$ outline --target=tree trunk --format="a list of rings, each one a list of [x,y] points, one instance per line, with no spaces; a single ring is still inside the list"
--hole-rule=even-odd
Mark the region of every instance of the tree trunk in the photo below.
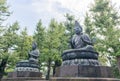
[[[61,66],[61,60],[56,60],[54,65],[53,68],[53,78],[55,75],[55,71],[57,67]]]
[[[8,57],[7,57],[3,59],[2,60],[0,66],[0,81],[1,81],[2,77],[3,77],[5,68],[8,60]]]
[[[115,57],[117,58],[117,65],[120,73],[120,56]]]
[[[50,76],[51,66],[51,59],[50,60],[49,58],[47,67],[48,69],[46,77],[46,80],[49,80]]]
[[[53,78],[55,76],[55,72],[56,66],[54,64],[53,69]]]

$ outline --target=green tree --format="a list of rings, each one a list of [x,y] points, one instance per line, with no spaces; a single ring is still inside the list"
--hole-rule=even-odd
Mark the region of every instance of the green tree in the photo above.
[[[62,40],[65,40],[65,26],[64,25],[60,23],[60,25],[57,21],[56,22],[53,18],[50,23],[50,25],[48,29],[47,28],[47,33],[45,39],[45,46],[44,51],[45,55],[44,53],[45,61],[47,63],[47,67],[48,69],[46,79],[50,79],[49,78],[50,73],[52,65],[53,61],[55,64],[53,64],[54,67],[56,63],[55,63],[57,60],[57,65],[59,61],[59,64],[61,60],[60,55],[61,57],[61,51],[62,51],[66,48],[66,44],[68,44],[64,41]]]
[[[45,27],[42,26],[42,24],[41,20],[39,20],[36,26],[36,30],[34,34],[34,40],[37,42],[38,48],[40,52],[40,59],[39,60],[40,66],[42,62],[44,62],[45,57],[44,59],[43,56],[44,58],[43,54],[44,55],[45,41],[46,32],[45,31]],[[43,66],[41,66],[41,67],[42,67]]]
[[[2,40],[2,37],[4,29],[2,25],[3,21],[5,21],[5,20],[10,14],[8,10],[8,7],[6,3],[6,0],[0,0],[0,40]],[[3,50],[1,50],[2,48],[0,50],[1,55],[0,53],[0,80],[2,77],[4,72],[4,68],[6,64],[6,59],[8,58],[3,58],[2,60]],[[1,43],[0,45],[1,47]],[[4,66],[3,67],[3,65],[4,65]]]
[[[17,34],[17,40],[15,45],[14,43],[14,47],[13,45],[11,50],[12,50],[10,53],[9,58],[7,63],[6,72],[9,72],[14,71],[15,66],[16,68],[16,63],[22,60],[24,60],[28,59],[28,53],[31,49],[32,41],[33,39],[31,35],[30,37],[27,33],[27,29],[25,27],[19,34],[18,36]]]
[[[92,31],[94,31],[94,27],[92,21],[91,23],[91,18],[88,14],[87,12],[85,18],[84,23],[85,27],[85,31],[91,38],[95,36],[94,34],[96,34]]]
[[[2,79],[2,75],[3,76],[6,65],[9,58],[11,51],[17,43],[18,39],[17,31],[19,30],[19,26],[17,22],[13,24],[13,25],[8,27],[8,29],[6,26],[6,29],[2,34],[0,41],[0,48],[1,46],[0,50],[1,56],[0,54],[1,58],[1,62],[0,67],[1,77]]]
[[[42,23],[40,19],[39,22],[37,24],[35,33],[34,37],[37,42],[38,46],[38,47],[41,51],[44,47],[44,43],[43,43],[45,40],[45,27],[42,26]]]
[[[74,21],[75,23],[74,19],[75,20],[73,15],[71,15],[67,13],[65,16],[66,19],[65,24],[66,29],[69,34],[70,37],[72,37],[74,33],[73,31],[74,25]]]
[[[0,0],[0,28],[3,22],[3,21],[7,20],[6,19],[10,14],[9,10],[8,12],[8,7],[6,3],[6,0]]]
[[[68,48],[72,48],[70,46],[70,41],[74,33],[73,28],[74,30],[74,23],[75,21],[74,16],[67,13],[65,16],[66,20],[64,23],[64,24],[66,28],[66,37],[67,35]]]
[[[88,31],[91,36],[95,36],[96,38],[96,42],[95,46],[96,50],[100,53],[100,59],[102,59],[101,61],[103,61],[103,59],[106,59],[104,62],[106,64],[108,64],[107,60],[111,63],[112,62],[108,60],[111,58],[114,59],[114,56],[116,56],[120,54],[119,48],[120,50],[119,42],[120,44],[119,37],[120,39],[120,34],[119,30],[120,31],[119,27],[118,27],[120,22],[120,18],[118,10],[113,6],[111,5],[109,0],[94,0],[95,4],[91,6],[90,11],[88,16],[86,16],[85,22],[86,27],[86,31]]]
[[[15,51],[18,55],[20,60],[22,60],[25,59],[23,60],[28,59],[28,52],[30,51],[33,39],[31,35],[30,37],[27,33],[27,28],[24,28],[24,30],[22,30],[19,36],[19,39],[17,44],[16,51]]]

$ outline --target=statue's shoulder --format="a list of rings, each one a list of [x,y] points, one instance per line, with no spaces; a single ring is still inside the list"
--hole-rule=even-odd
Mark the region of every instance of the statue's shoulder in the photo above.
[[[83,34],[81,37],[82,40],[87,40],[91,41],[91,40],[88,34]]]
[[[89,35],[85,33],[86,34],[82,34],[81,37],[85,38],[89,38]]]
[[[36,49],[36,52],[40,53],[39,49]]]
[[[39,53],[39,50],[37,49],[35,49],[34,52]]]

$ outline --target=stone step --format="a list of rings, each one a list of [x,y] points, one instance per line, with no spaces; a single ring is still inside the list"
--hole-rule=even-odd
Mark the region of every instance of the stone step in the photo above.
[[[6,79],[2,79],[1,81],[49,81],[47,80],[21,80],[9,79],[10,80]]]
[[[120,81],[120,79],[112,78],[98,78],[92,77],[94,78],[89,77],[91,78],[87,77],[53,77],[49,80],[52,81]]]
[[[25,80],[28,81],[50,81],[48,80]]]
[[[17,77],[15,78],[4,78],[0,81],[49,81],[38,77]]]

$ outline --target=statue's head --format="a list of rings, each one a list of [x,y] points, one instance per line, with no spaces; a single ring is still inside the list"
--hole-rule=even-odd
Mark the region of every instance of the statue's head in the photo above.
[[[37,44],[34,40],[34,42],[32,42],[32,50],[35,50],[37,48]]]
[[[83,29],[82,28],[76,20],[75,23],[74,31],[77,35],[78,34],[82,33]]]

